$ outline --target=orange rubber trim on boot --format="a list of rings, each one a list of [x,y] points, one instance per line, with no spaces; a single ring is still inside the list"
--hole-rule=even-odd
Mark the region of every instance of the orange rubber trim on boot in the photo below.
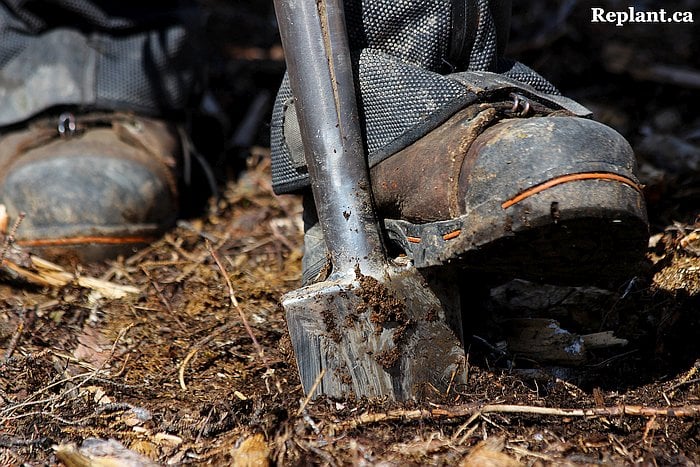
[[[569,182],[587,180],[606,180],[619,182],[627,185],[641,193],[642,189],[640,185],[628,178],[617,174],[597,172],[584,173],[570,174],[557,177],[525,190],[512,198],[502,203],[502,208],[506,209],[530,197],[555,186]]]
[[[156,237],[137,236],[125,237],[107,237],[86,236],[82,237],[75,237],[55,239],[33,239],[19,240],[15,242],[21,246],[28,247],[66,246],[85,244],[111,244],[115,245],[124,244],[129,244],[150,243],[154,241]]]

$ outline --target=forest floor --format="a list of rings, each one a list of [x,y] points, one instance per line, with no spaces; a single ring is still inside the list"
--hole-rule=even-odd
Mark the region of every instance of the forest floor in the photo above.
[[[630,24],[620,27],[590,23],[590,10],[580,2],[517,2],[509,54],[532,66],[630,140],[638,156],[652,228],[646,262],[625,282],[607,287],[562,287],[513,281],[488,290],[469,309],[483,317],[467,334],[468,381],[419,402],[399,403],[374,399],[308,399],[301,388],[279,297],[300,285],[302,228],[300,200],[294,196],[276,196],[271,192],[267,121],[274,92],[284,68],[270,6],[261,2],[206,2],[217,13],[209,30],[219,40],[211,71],[213,92],[225,114],[224,134],[236,135],[223,146],[226,156],[215,162],[222,177],[219,198],[211,199],[201,214],[182,221],[157,242],[131,256],[92,265],[75,264],[56,274],[61,285],[38,285],[10,279],[0,285],[0,464],[133,465],[194,463],[252,465],[544,465],[633,464],[664,465],[700,463],[700,113],[700,36],[696,25]],[[509,346],[509,335],[499,324],[505,319],[551,320],[576,335],[611,330],[621,345],[587,352],[583,360],[570,365],[529,359]],[[700,12],[699,1],[663,2],[667,10]],[[610,9],[627,9],[620,1],[602,1]],[[241,28],[226,26],[240,20]]]

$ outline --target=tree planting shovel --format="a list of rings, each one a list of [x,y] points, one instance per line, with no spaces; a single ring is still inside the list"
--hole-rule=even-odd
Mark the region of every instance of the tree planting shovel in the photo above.
[[[327,280],[287,293],[282,300],[303,386],[307,393],[316,388],[316,395],[346,396],[352,393],[358,396],[385,396],[401,400],[419,397],[429,390],[444,392],[450,384],[464,381],[464,350],[460,339],[461,327],[458,309],[449,317],[439,299],[416,269],[409,264],[401,266],[387,259],[382,243],[381,229],[374,210],[367,165],[362,139],[342,0],[275,0],[276,11],[316,206],[332,264],[332,272]]]

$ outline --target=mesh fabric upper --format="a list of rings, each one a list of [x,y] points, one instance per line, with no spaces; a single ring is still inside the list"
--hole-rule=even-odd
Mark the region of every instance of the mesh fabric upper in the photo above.
[[[445,121],[452,115],[476,98],[465,85],[446,73],[456,71],[448,59],[463,56],[464,68],[476,72],[499,72],[545,93],[556,94],[556,88],[528,67],[516,62],[499,59],[497,31],[505,29],[497,20],[509,16],[493,9],[506,7],[507,2],[483,0],[364,0],[346,2],[346,14],[351,48],[356,52],[355,65],[359,86],[360,112],[370,167],[411,144]],[[299,161],[304,155],[291,154],[284,132],[285,108],[290,105],[292,94],[285,76],[273,111],[271,132],[273,189],[278,193],[292,192],[308,186],[308,173]],[[451,34],[457,33],[452,20],[456,5],[471,15],[462,26],[476,24],[476,31],[469,31],[472,42],[464,45],[464,51],[449,50]],[[288,137],[298,142],[298,133]],[[287,129],[295,127],[288,124]]]
[[[196,89],[199,77],[201,51],[187,24],[198,22],[197,11],[179,4],[184,2],[137,4],[133,2],[110,2],[79,0],[45,2],[10,0],[0,3],[0,79],[3,83],[0,93],[0,126],[16,123],[54,106],[69,105],[106,109],[125,109],[153,114],[183,109]]]

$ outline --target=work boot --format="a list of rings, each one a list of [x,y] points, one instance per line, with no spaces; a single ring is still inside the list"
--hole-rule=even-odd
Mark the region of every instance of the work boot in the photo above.
[[[58,118],[48,118],[34,121],[28,127],[4,134],[0,139],[0,203],[5,205],[11,219],[17,219],[23,213],[24,217],[15,236],[18,244],[46,258],[63,263],[78,261],[87,262],[114,257],[119,254],[130,254],[136,249],[152,242],[174,223],[178,210],[178,196],[176,170],[182,150],[177,126],[159,120],[122,113],[107,113],[80,115],[65,113]]]
[[[406,254],[418,268],[455,264],[471,269],[552,282],[586,282],[629,275],[646,248],[647,221],[632,150],[624,138],[611,129],[593,121],[590,110],[560,95],[556,87],[527,66],[503,57],[509,28],[510,0],[350,0],[345,6],[361,121],[375,200],[394,254]],[[319,273],[328,271],[325,244],[309,193],[310,182],[291,89],[284,79],[273,112],[271,134],[273,187],[277,193],[307,193],[304,214],[306,228],[303,267],[304,284],[319,278]]]
[[[635,175],[636,163],[631,147],[619,133],[591,119],[587,110],[570,99],[544,93],[510,78],[487,72],[464,72],[450,77],[469,87],[471,102],[424,136],[373,165],[370,172],[376,206],[394,251],[408,256],[418,268],[453,264],[505,278],[517,277],[554,283],[587,283],[626,278],[644,256],[648,238],[646,212],[640,184]],[[303,281],[312,282],[327,265],[325,243],[313,210],[313,204],[308,195],[305,207],[306,236]]]
[[[375,199],[389,238],[421,268],[452,263],[510,278],[515,277],[551,282],[585,283],[595,279],[624,279],[643,259],[648,241],[648,228],[641,186],[635,174],[636,165],[632,149],[622,136],[605,125],[550,107],[543,101],[521,89],[519,94],[510,94],[511,101],[475,104],[459,112],[435,130],[372,168],[371,177]]]

